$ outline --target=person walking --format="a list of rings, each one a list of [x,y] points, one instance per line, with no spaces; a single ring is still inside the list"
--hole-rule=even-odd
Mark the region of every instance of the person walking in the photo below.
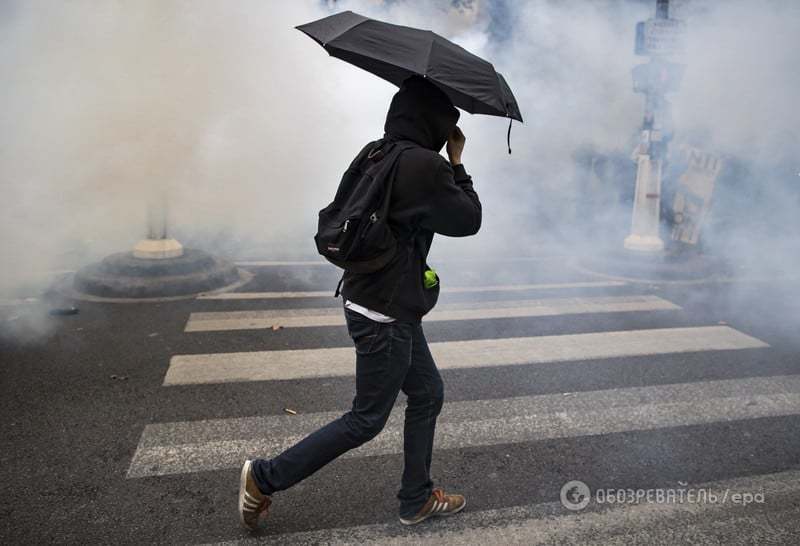
[[[465,497],[435,488],[430,473],[436,421],[443,404],[444,384],[427,345],[420,319],[436,305],[440,289],[438,276],[425,262],[435,233],[456,238],[476,234],[481,226],[482,207],[460,157],[466,140],[458,126],[459,112],[441,89],[423,78],[415,76],[406,79],[393,98],[386,119],[384,140],[413,142],[413,146],[403,151],[397,161],[391,196],[388,221],[400,244],[392,260],[378,272],[363,274],[345,272],[341,288],[348,331],[356,350],[356,393],[351,410],[272,459],[246,460],[241,468],[239,502],[240,522],[252,531],[267,514],[274,493],[291,487],[344,453],[371,440],[382,431],[401,390],[407,395],[404,426],[404,465],[398,497],[400,522],[407,525],[417,524],[433,516],[453,515],[465,507]],[[449,162],[438,153],[446,143]]]

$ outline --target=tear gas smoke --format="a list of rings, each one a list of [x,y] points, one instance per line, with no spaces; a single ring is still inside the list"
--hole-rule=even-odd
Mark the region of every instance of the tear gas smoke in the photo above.
[[[630,70],[645,59],[633,55],[634,24],[653,15],[654,1],[386,1],[350,0],[341,2],[240,0],[236,2],[155,0],[136,2],[5,2],[0,5],[0,180],[4,197],[0,203],[0,294],[14,297],[30,288],[35,273],[79,266],[109,253],[128,249],[146,233],[146,203],[163,195],[169,203],[170,232],[185,244],[233,257],[288,258],[312,256],[316,213],[330,198],[346,165],[367,140],[380,137],[393,86],[329,56],[293,26],[345,9],[402,24],[429,28],[492,60],[514,90],[527,123],[512,129],[513,156],[505,153],[506,122],[499,118],[463,115],[461,125],[468,138],[464,159],[484,203],[483,232],[469,240],[440,239],[434,246],[431,261],[444,256],[596,253],[604,244],[619,248],[629,226],[635,172],[628,159],[642,121],[642,96],[632,93]],[[796,2],[697,2],[687,13],[689,31],[685,78],[672,99],[675,122],[674,154],[687,145],[723,156],[727,166],[717,188],[714,218],[704,235],[708,249],[734,262],[797,272],[800,116],[797,110],[800,8]]]

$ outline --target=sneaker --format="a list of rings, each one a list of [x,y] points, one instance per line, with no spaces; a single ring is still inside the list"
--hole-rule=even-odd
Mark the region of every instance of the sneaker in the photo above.
[[[421,522],[433,516],[447,516],[455,514],[462,510],[466,504],[465,498],[461,495],[447,495],[441,488],[435,488],[430,497],[425,504],[416,515],[410,518],[406,518],[400,517],[400,522],[405,525],[413,525]]]
[[[271,504],[271,498],[260,491],[255,482],[252,476],[252,461],[248,459],[244,463],[241,471],[239,495],[238,506],[240,520],[243,526],[249,530],[257,530],[259,519],[262,514],[266,515]]]

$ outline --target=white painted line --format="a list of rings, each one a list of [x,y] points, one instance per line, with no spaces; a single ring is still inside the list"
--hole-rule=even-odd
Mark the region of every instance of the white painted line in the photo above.
[[[225,292],[201,294],[196,298],[202,300],[248,300],[271,299],[319,298],[328,297],[333,299],[334,293],[333,289],[323,291],[287,291],[283,292],[279,291],[273,292]]]
[[[287,261],[236,261],[235,264],[241,267],[261,267],[284,266],[328,266],[335,267],[330,263],[325,261],[315,260],[297,260],[293,261],[289,260]]]
[[[0,306],[13,306],[30,305],[38,303],[39,299],[35,297],[28,297],[26,298],[4,299],[0,299]]]
[[[337,267],[329,262],[322,260],[240,260],[235,262],[236,265],[242,267],[262,267],[285,266],[326,266]],[[560,260],[566,260],[567,256],[554,256],[526,257],[507,257],[500,260],[502,263],[533,262]],[[454,263],[485,263],[486,259],[474,258],[446,258],[437,260],[437,263],[445,264]]]
[[[704,490],[707,498],[725,499],[729,502],[690,502],[619,504],[598,509],[596,502],[591,502],[586,509],[573,513],[562,507],[560,501],[471,512],[459,517],[441,518],[432,525],[407,529],[394,522],[322,529],[214,543],[220,546],[263,544],[268,540],[276,544],[310,545],[323,544],[331,546],[354,545],[370,545],[415,546],[422,544],[435,544],[439,546],[460,546],[464,544],[477,544],[483,546],[533,546],[541,544],[557,544],[567,546],[593,544],[615,545],[636,544],[716,544],[729,542],[731,537],[741,537],[742,543],[791,544],[796,542],[797,523],[800,513],[796,500],[800,492],[800,471],[791,470],[776,473],[689,484],[684,490]],[[760,507],[729,501],[733,493],[753,500],[756,494],[763,494],[765,503]],[[619,484],[609,483],[602,485],[611,488]],[[552,491],[552,497],[557,498],[560,492]]]
[[[529,364],[703,351],[744,349],[769,347],[766,343],[726,326],[654,329],[561,335],[431,343],[430,348],[440,370]],[[354,350],[350,347],[335,348],[183,355],[173,356],[164,380],[164,385],[194,384],[295,379],[334,376],[348,376],[354,374]]]
[[[589,282],[557,283],[523,284],[513,285],[497,285],[477,286],[455,287],[443,287],[441,293],[468,293],[491,292],[507,292],[537,290],[562,289],[589,288],[625,286],[627,283],[620,281],[591,281]]]
[[[727,284],[756,284],[784,282],[796,282],[800,281],[800,277],[788,275],[780,275],[771,277],[755,276],[722,276],[715,274],[704,278],[680,280],[654,279],[641,278],[613,275],[591,270],[573,262],[568,266],[577,272],[597,278],[610,279],[632,284],[687,286],[698,285]]]
[[[677,305],[656,296],[647,295],[635,296],[554,298],[531,300],[512,300],[454,303],[440,305],[424,318],[424,322],[443,321],[532,317],[600,313],[671,310],[681,309]],[[286,328],[330,326],[340,326],[345,324],[343,310],[338,308],[314,308],[310,309],[284,309],[224,312],[200,312],[191,314],[185,328],[185,332],[266,329],[278,325]]]
[[[503,399],[468,401],[446,403],[437,424],[436,449],[450,449],[624,432],[778,416],[800,414],[800,375],[728,380],[583,392],[564,395],[560,393]],[[248,456],[272,456],[289,447],[310,433],[341,415],[342,410],[293,416],[285,415],[146,425],[128,472],[128,477],[186,473],[236,467]],[[379,437],[348,453],[344,457],[359,457],[402,453],[404,408],[398,403]]]
[[[441,293],[470,293],[493,292],[509,292],[539,290],[591,288],[625,286],[627,282],[617,281],[593,281],[589,282],[557,283],[502,285],[475,286],[459,287],[443,287]],[[325,291],[246,292],[209,293],[200,295],[197,299],[216,300],[236,300],[267,299],[333,297],[334,289]]]

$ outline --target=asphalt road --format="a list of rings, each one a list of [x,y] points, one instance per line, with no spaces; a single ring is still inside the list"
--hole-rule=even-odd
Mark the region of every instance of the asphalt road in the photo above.
[[[467,495],[468,507],[459,515],[406,529],[397,522],[395,493],[403,463],[397,417],[374,442],[336,461],[293,489],[276,495],[265,530],[253,535],[239,528],[236,512],[239,464],[246,455],[267,456],[328,418],[346,410],[353,394],[353,378],[346,369],[350,340],[335,318],[340,301],[331,297],[338,275],[333,267],[310,265],[247,265],[256,276],[233,295],[144,304],[77,303],[81,312],[72,316],[49,316],[50,301],[0,301],[2,448],[0,511],[2,544],[77,543],[338,543],[631,544],[799,544],[800,534],[800,283],[767,279],[681,284],[636,284],[589,275],[558,259],[502,263],[450,262],[439,267],[445,288],[472,287],[442,293],[440,318],[426,323],[426,334],[438,357],[447,390],[432,471],[438,484]],[[562,486],[573,479],[586,483],[590,491],[586,508],[570,511],[561,501]],[[201,325],[199,331],[185,331],[190,319]],[[606,490],[623,491],[612,503]]]

